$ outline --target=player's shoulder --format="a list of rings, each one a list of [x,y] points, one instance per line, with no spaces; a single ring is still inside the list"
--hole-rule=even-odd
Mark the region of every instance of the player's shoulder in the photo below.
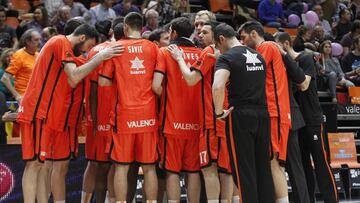
[[[213,53],[211,54],[215,53],[215,49],[213,45],[210,45],[206,47],[202,50],[202,53]]]

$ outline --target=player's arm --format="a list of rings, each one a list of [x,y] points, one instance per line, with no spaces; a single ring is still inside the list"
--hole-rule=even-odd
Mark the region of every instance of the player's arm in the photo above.
[[[68,82],[71,87],[75,88],[78,83],[90,73],[104,61],[111,58],[115,56],[120,56],[124,49],[125,48],[121,45],[113,45],[104,49],[95,55],[91,60],[79,67],[76,67],[76,64],[72,63],[65,63],[64,66],[65,73],[67,74],[68,78]]]
[[[230,75],[230,71],[225,69],[220,69],[215,72],[214,80],[212,88],[213,99],[214,103],[216,117],[219,119],[222,119],[227,117],[229,113],[233,110],[233,107],[228,108],[230,109],[224,110],[224,107],[223,109],[224,103],[225,93],[226,83],[228,80]]]
[[[192,70],[188,67],[183,58],[183,52],[175,45],[170,45],[168,48],[169,51],[174,60],[176,60],[179,66],[183,76],[188,86],[193,86],[199,82],[202,78],[202,76],[200,72]]]
[[[290,55],[286,54],[283,57],[283,59],[287,72],[288,75],[291,80],[296,83],[301,91],[305,91],[307,90],[311,80],[311,78],[309,75],[305,75],[303,70],[299,67],[295,60],[292,59]]]
[[[303,82],[300,84],[298,84],[298,87],[300,91],[306,91],[308,88],[311,80],[311,76],[307,75],[305,75],[305,79],[304,82]]]
[[[152,85],[152,89],[155,94],[159,96],[161,95],[162,91],[162,83],[164,76],[164,74],[159,72],[157,72],[155,71],[154,73]]]
[[[2,75],[1,81],[11,93],[18,102],[20,102],[22,97],[16,90],[14,86],[11,84],[11,80],[13,80],[13,76],[10,74],[6,72]]]

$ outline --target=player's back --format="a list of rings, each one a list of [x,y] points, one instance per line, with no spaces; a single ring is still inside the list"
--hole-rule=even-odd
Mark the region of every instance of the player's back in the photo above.
[[[158,49],[156,45],[149,41],[144,39],[129,39],[119,41],[124,47],[124,51],[121,56],[112,59],[115,68],[114,71],[116,82],[117,82],[119,103],[118,106],[121,110],[134,110],[139,108],[141,109],[147,105],[155,105],[156,97],[151,88],[153,75],[157,60]]]
[[[61,83],[60,80],[65,78],[65,82],[67,79],[63,70],[63,63],[66,62],[73,61],[73,55],[72,46],[69,40],[64,35],[60,35],[52,38],[48,41],[42,49],[35,63],[33,72],[23,98],[19,111],[19,120],[24,121],[30,121],[36,118],[42,119],[46,117],[52,99],[57,96],[53,94],[55,89]],[[66,88],[67,91],[72,88]]]
[[[266,63],[266,89],[267,103],[270,117],[281,117],[281,123],[291,123],[290,118],[290,101],[288,89],[288,82],[286,70],[281,54],[277,46],[272,42],[263,42],[257,49],[264,58]]]
[[[202,81],[193,86],[188,86],[184,79],[176,61],[172,57],[165,47],[160,50],[160,58],[157,70],[163,72],[166,76],[165,87],[164,85],[165,90],[163,93],[165,96],[164,104],[162,104],[162,113],[165,120],[163,123],[163,132],[169,135],[183,136],[190,138],[191,136],[198,135],[200,128],[201,128],[204,114],[202,113],[203,107],[203,102],[201,92],[201,90],[203,83]],[[188,46],[180,46],[178,47],[184,51],[183,57],[186,63],[189,67],[200,58],[201,51],[197,48]]]

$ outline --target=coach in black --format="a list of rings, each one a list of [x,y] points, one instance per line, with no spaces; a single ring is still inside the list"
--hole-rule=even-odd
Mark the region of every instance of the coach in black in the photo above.
[[[226,118],[226,128],[227,140],[234,180],[239,189],[241,202],[258,203],[269,203],[275,202],[274,189],[270,166],[270,122],[266,104],[265,85],[266,72],[264,60],[260,54],[254,50],[241,45],[236,38],[236,33],[232,27],[223,23],[217,26],[214,31],[214,37],[216,45],[222,54],[217,60],[213,86],[213,96],[216,114],[217,119],[222,119]],[[225,90],[227,85],[229,107],[228,111],[223,109]]]
[[[295,97],[300,107],[306,126],[299,130],[299,143],[301,151],[304,170],[306,178],[310,200],[311,202],[315,202],[314,194],[315,190],[315,182],[310,155],[311,155],[315,168],[315,171],[319,188],[325,203],[334,203],[338,202],[337,192],[335,183],[329,163],[328,163],[324,146],[324,141],[322,127],[322,112],[317,93],[316,78],[317,74],[313,56],[304,52],[295,52],[292,47],[290,36],[283,34],[278,37],[277,43],[281,45],[291,57],[297,61],[300,68],[302,68],[305,74],[308,84],[304,86],[298,86],[299,91],[295,92]]]

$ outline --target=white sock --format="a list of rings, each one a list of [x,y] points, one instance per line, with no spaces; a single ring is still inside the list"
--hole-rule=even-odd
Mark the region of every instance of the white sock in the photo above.
[[[282,198],[280,198],[276,200],[276,203],[289,203],[288,196]]]
[[[220,203],[231,203],[231,200],[220,200]]]
[[[180,201],[174,200],[168,200],[168,203],[178,203]]]
[[[219,201],[217,200],[208,200],[208,203],[219,203]]]
[[[233,196],[232,199],[232,203],[239,203],[240,199],[240,197],[238,196]]]
[[[54,203],[65,203],[65,200],[60,200],[62,201],[54,201]]]
[[[126,203],[126,201],[116,201],[116,203]]]
[[[89,193],[82,191],[81,199],[81,203],[89,203],[91,199],[92,195],[92,193]],[[87,198],[87,201],[85,201],[85,198]]]

